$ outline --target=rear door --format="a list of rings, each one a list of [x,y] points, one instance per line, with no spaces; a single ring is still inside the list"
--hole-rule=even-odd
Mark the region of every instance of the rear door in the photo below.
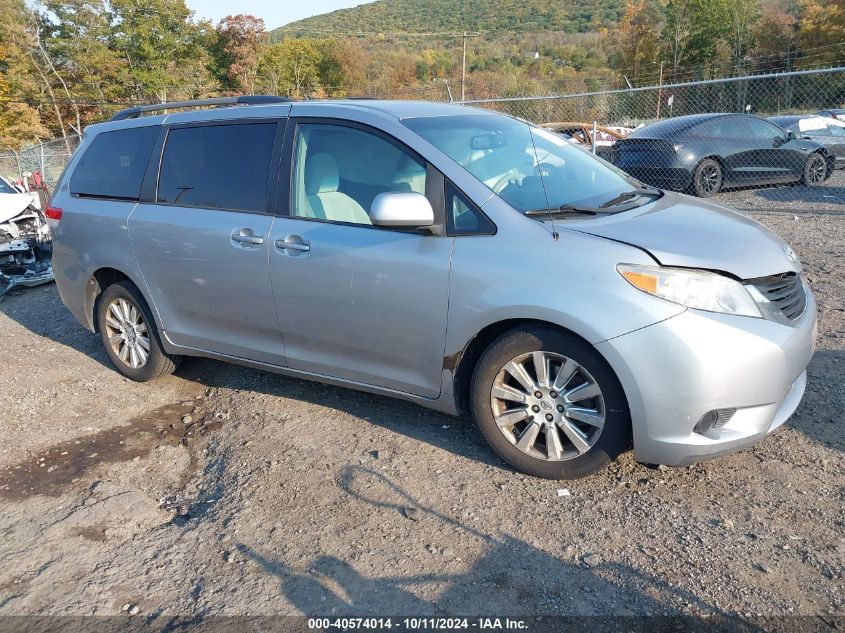
[[[145,182],[146,199],[139,203],[129,219],[130,238],[152,298],[170,341],[178,345],[276,365],[284,365],[284,351],[273,300],[268,267],[273,217],[268,211],[268,198],[277,181],[269,175],[275,174],[285,126],[277,120],[242,119],[178,125],[165,130],[159,149],[161,161],[157,182]]]
[[[760,176],[757,172],[757,166],[759,162],[756,156],[758,148],[757,143],[751,138],[751,134],[744,117],[734,116],[721,116],[709,120],[694,128],[694,133],[702,143],[702,156],[716,156],[720,158],[724,168],[723,179],[726,184],[749,184],[758,180]]]

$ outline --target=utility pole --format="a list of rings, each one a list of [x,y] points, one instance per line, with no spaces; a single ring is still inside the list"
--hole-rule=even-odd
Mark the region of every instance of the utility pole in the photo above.
[[[657,104],[656,118],[660,121],[660,115],[662,95],[663,75],[664,62],[662,61],[660,62],[659,81],[659,86]]]
[[[464,31],[462,36],[463,40],[462,66],[461,85],[461,101],[463,102],[465,99],[465,88],[466,66],[466,52],[467,38],[477,37],[481,34],[471,34],[465,31]]]

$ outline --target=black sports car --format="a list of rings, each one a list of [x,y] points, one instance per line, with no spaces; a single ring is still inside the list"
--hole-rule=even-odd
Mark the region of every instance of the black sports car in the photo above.
[[[812,185],[820,184],[828,178],[833,169],[834,157],[820,144],[797,136],[761,118],[749,114],[692,114],[664,120],[636,130],[613,145],[611,162],[643,182],[662,188],[690,192],[702,197],[709,197],[724,188],[802,182]]]
[[[824,145],[828,152],[834,156],[836,169],[845,167],[845,120],[838,120],[831,117],[815,115],[792,115],[788,116],[770,117],[769,121],[789,131],[794,132],[796,136],[812,140]]]

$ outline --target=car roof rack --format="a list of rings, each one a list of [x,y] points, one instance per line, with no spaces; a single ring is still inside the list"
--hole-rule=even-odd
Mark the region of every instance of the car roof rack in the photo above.
[[[245,105],[255,105],[281,103],[287,103],[293,100],[289,98],[269,95],[243,95],[237,96],[212,98],[135,106],[120,111],[111,117],[111,121],[119,121],[138,117],[143,113],[185,108],[194,108],[206,106]]]

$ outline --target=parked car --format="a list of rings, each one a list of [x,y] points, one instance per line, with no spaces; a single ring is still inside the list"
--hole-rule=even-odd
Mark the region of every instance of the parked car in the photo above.
[[[793,133],[799,137],[815,141],[824,145],[828,153],[834,157],[834,164],[835,168],[845,167],[845,120],[839,120],[827,116],[811,115],[792,115],[788,116],[770,117],[768,120],[782,128]]]
[[[55,234],[54,266],[62,301],[83,325],[98,334],[113,365],[131,380],[148,381],[173,371],[183,356],[207,356],[285,374],[403,399],[453,415],[470,408],[482,434],[501,457],[520,470],[547,478],[577,477],[593,473],[633,443],[636,460],[677,466],[750,446],[785,423],[803,396],[816,333],[816,307],[793,250],[760,224],[723,207],[647,187],[547,130],[501,114],[456,105],[394,101],[279,102],[260,105],[242,96],[198,103],[238,106],[136,117],[167,105],[135,108],[88,129],[47,210]]]
[[[829,110],[824,110],[817,113],[819,115],[829,117],[836,119],[845,119],[845,109],[827,109]]]
[[[42,209],[41,199],[37,191],[27,191],[24,187],[20,187],[11,181],[1,176],[0,177],[0,194],[9,194],[19,196],[22,194],[26,195],[29,199],[31,205],[40,210]]]
[[[586,146],[591,149],[594,143],[593,134],[593,124],[581,122],[555,122],[544,124],[543,127],[573,139],[578,143]],[[625,137],[626,133],[618,128],[614,129],[602,126],[596,126],[595,143],[595,154],[607,160],[610,159],[612,145],[618,140]]]
[[[698,114],[667,119],[636,130],[626,138],[614,144],[611,160],[617,166],[645,183],[677,191],[688,191],[703,198],[711,196],[724,188],[800,182],[815,186],[828,178],[833,168],[834,158],[821,144],[800,138],[759,117],[741,114]]]

